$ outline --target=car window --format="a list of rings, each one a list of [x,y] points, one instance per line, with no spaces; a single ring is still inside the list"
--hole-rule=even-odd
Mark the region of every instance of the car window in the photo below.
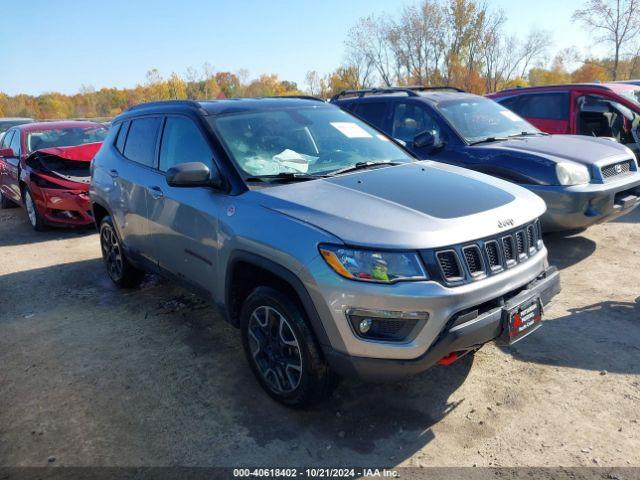
[[[122,154],[124,154],[124,146],[127,133],[129,125],[130,122],[127,121],[122,123],[119,130],[115,145],[117,150]]]
[[[294,108],[272,109],[262,111],[236,112],[215,115],[208,119],[235,163],[245,176],[259,176],[286,173],[326,174],[365,162],[410,162],[414,159],[373,128],[350,114],[336,107],[319,105]]]
[[[10,146],[13,150],[16,156],[20,156],[21,149],[20,140],[21,136],[19,131],[16,131],[13,136],[10,142]]]
[[[158,130],[160,123],[160,117],[147,117],[136,119],[131,121],[123,152],[124,156],[133,161],[143,165],[153,167],[154,163],[156,142]]]
[[[15,130],[13,130],[6,132],[6,133],[2,139],[2,144],[1,142],[0,148],[9,148],[12,137],[14,134]]]
[[[515,112],[524,117],[554,120],[567,120],[569,115],[569,98],[567,93],[549,93],[547,94],[532,94],[522,96],[515,106]],[[511,108],[504,103],[507,108]]]
[[[383,127],[385,118],[385,114],[387,110],[387,104],[383,102],[364,102],[355,104],[352,109],[353,113],[373,125],[379,128]]]
[[[394,108],[392,130],[392,137],[403,141],[407,143],[411,143],[417,134],[426,131],[430,131],[439,133],[440,129],[437,123],[431,115],[421,105],[402,103],[398,103]]]
[[[182,117],[168,117],[166,121],[162,138],[159,163],[159,170],[166,171],[177,164],[189,162],[201,162],[212,168],[212,153],[206,140],[195,124],[189,119]]]
[[[518,101],[519,101],[521,97],[515,96],[516,97],[511,97],[503,99],[496,99],[496,101],[505,107],[517,113],[518,113]]]

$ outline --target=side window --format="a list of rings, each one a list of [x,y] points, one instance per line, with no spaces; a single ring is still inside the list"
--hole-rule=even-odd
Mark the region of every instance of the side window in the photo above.
[[[397,103],[394,108],[392,128],[392,137],[403,141],[407,143],[413,142],[414,138],[417,134],[428,130],[440,134],[440,129],[438,124],[431,115],[424,108],[419,105],[404,103]]]
[[[160,153],[159,169],[164,172],[177,164],[189,162],[201,162],[212,168],[212,152],[206,140],[198,128],[190,119],[182,117],[167,117],[162,138]]]
[[[379,128],[383,127],[385,119],[385,115],[387,110],[387,104],[383,102],[365,102],[361,103],[358,103],[353,106],[352,110],[355,115],[363,119],[373,125]]]
[[[147,117],[143,118],[135,119],[130,122],[128,134],[126,138],[123,155],[128,159],[146,166],[153,167],[158,129],[160,122],[160,117]]]
[[[16,156],[20,156],[21,148],[21,144],[20,140],[21,136],[20,132],[16,130],[10,142],[10,146],[13,150]]]
[[[515,112],[524,117],[553,120],[568,120],[569,112],[569,97],[567,93],[547,93],[543,94],[531,94],[522,96],[518,104]]]
[[[122,154],[124,154],[124,145],[130,122],[126,121],[121,124],[119,129],[118,134],[115,145],[117,150]]]
[[[2,143],[0,144],[0,148],[9,148],[12,137],[14,134],[15,130],[11,130],[7,131],[2,140]]]

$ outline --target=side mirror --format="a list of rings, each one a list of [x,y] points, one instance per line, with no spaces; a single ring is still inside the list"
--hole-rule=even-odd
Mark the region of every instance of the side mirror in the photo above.
[[[16,157],[15,153],[12,148],[2,148],[4,149],[0,149],[0,157],[8,157],[6,158]]]
[[[413,146],[417,148],[437,148],[441,146],[442,142],[438,132],[434,130],[426,130],[415,135],[413,142]]]
[[[176,187],[201,187],[206,186],[220,188],[222,184],[222,179],[218,170],[215,166],[212,171],[208,166],[201,162],[189,162],[176,165],[167,170],[166,175],[166,180],[168,185]]]

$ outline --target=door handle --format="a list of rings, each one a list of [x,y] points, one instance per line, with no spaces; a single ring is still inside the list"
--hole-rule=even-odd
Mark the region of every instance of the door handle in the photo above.
[[[158,199],[163,197],[164,195],[160,187],[156,186],[151,186],[147,188],[150,194],[154,199]]]
[[[113,178],[117,178],[119,175],[117,170],[116,169],[112,169],[107,173]]]

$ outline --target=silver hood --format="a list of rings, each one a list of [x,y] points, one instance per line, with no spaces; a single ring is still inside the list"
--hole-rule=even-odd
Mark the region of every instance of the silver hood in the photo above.
[[[339,238],[347,244],[382,248],[411,249],[440,247],[490,236],[513,227],[500,228],[498,223],[506,221],[517,227],[543,214],[546,208],[544,202],[534,194],[516,185],[473,171],[430,161],[424,161],[342,175],[338,177],[278,186],[253,192],[264,207],[318,227]]]

